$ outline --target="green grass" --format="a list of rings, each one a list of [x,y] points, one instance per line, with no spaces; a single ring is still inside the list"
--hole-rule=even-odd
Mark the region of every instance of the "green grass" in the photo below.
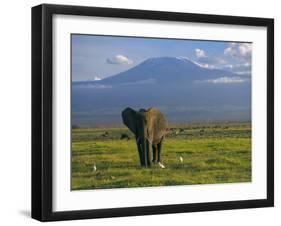
[[[225,123],[223,124],[203,124],[184,126],[175,126],[173,131],[169,130],[163,145],[162,152],[162,162],[167,168],[163,169],[158,166],[153,164],[151,168],[141,168],[139,165],[139,159],[135,142],[132,134],[125,128],[84,128],[72,130],[72,190],[135,187],[178,185],[203,184],[246,182],[251,182],[251,125],[248,123]],[[121,133],[127,133],[131,138],[129,141],[125,140],[120,140]],[[104,137],[101,135],[108,131],[108,136]],[[184,131],[179,132],[179,128],[184,128]],[[92,170],[95,163],[97,170]],[[180,161],[180,155],[183,159],[183,162]]]

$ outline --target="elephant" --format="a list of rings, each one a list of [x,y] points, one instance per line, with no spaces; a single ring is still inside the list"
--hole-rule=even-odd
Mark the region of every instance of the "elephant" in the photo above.
[[[161,153],[162,143],[164,139],[166,133],[167,127],[167,121],[164,115],[158,109],[153,107],[146,110],[141,108],[139,111],[132,110],[134,109],[128,107],[122,111],[122,116],[123,122],[135,136],[138,151],[140,160],[140,165],[146,168],[151,166],[151,158],[153,158],[152,162],[161,164]]]

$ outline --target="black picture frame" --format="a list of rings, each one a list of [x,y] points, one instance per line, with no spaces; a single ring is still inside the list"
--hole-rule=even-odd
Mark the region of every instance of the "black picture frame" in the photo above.
[[[71,220],[75,219],[98,218],[130,216],[140,215],[161,214],[202,211],[221,210],[251,208],[274,206],[274,19],[230,16],[196,14],[169,12],[136,10],[111,8],[86,7],[78,6],[54,5],[44,4],[32,8],[32,218],[43,221]],[[154,20],[205,23],[232,25],[263,26],[267,28],[267,198],[265,199],[218,202],[187,204],[175,204],[154,206],[85,210],[79,210],[56,212],[52,211],[52,134],[52,43],[52,19],[54,14],[75,15],[119,18],[148,19]]]

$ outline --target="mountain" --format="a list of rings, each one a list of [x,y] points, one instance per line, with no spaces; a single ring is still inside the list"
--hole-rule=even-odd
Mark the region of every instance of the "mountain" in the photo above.
[[[215,78],[219,76],[234,76],[236,75],[228,71],[219,70],[215,69],[209,69],[201,67],[197,64],[191,61],[186,58],[180,57],[161,57],[157,58],[152,58],[148,59],[136,66],[124,72],[111,76],[99,81],[87,82],[88,83],[110,85],[123,84],[141,82],[157,80],[157,83],[186,82],[191,82],[196,80],[205,79],[210,79]],[[81,85],[85,82],[80,82]]]
[[[241,77],[231,72],[223,70],[206,68],[192,61],[182,57],[161,57],[157,58],[150,58],[128,70],[101,80],[95,81],[72,82],[72,108],[73,124],[89,125],[121,124],[120,112],[126,107],[138,108],[147,108],[153,106],[157,107],[164,112],[171,123],[185,123],[189,122],[227,120],[235,121],[240,120],[250,120],[251,114],[251,82],[250,77]]]

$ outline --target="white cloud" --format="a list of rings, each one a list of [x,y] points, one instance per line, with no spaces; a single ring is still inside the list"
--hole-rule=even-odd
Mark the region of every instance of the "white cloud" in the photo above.
[[[242,75],[251,75],[252,66],[251,63],[247,62],[245,63],[238,64],[234,64],[230,67],[229,65],[226,65],[222,68],[227,69],[234,73]]]
[[[90,85],[90,88],[101,89],[105,89],[112,88],[112,86],[108,85]]]
[[[194,61],[192,61],[192,62],[200,67],[205,68],[211,69],[215,69],[218,68],[214,65],[205,63],[201,63]]]
[[[249,58],[243,58],[242,61],[233,60],[227,61],[219,56],[215,56],[211,57],[207,56],[202,58],[198,58],[195,60],[193,60],[187,57],[181,56],[176,58],[183,61],[189,61],[193,63],[202,68],[211,69],[216,69],[225,70],[242,75],[251,75],[251,68],[252,66]],[[240,44],[233,43],[229,43],[229,48],[235,47],[238,48]],[[248,47],[243,46],[247,49]]]
[[[221,84],[230,84],[239,83],[243,83],[248,81],[248,79],[244,79],[240,77],[228,77],[224,76],[226,77],[219,77],[214,79],[206,80],[198,80],[194,82],[199,83],[204,83]]]
[[[226,55],[235,56],[233,55],[237,54],[237,50],[234,48],[230,46],[228,47],[224,50],[224,54]]]
[[[193,63],[200,67],[205,68],[212,69],[214,69],[219,68],[215,66],[215,65],[207,63],[200,62],[189,59],[191,58],[181,56],[179,57],[175,57],[179,60],[184,61],[188,61]]]
[[[197,58],[201,58],[206,57],[205,51],[201,49],[197,48],[196,50],[195,48],[195,53]]]
[[[78,84],[80,85],[76,85],[76,87],[79,87],[91,89],[108,89],[113,87],[110,85],[95,84]]]
[[[191,61],[191,59],[187,57],[183,56],[180,56],[178,57],[175,58],[182,61]]]
[[[153,84],[157,83],[157,80],[155,79],[150,78],[150,79],[136,81],[134,82],[130,82],[119,84],[122,85],[132,85],[147,84]]]
[[[130,59],[123,55],[120,54],[115,56],[111,58],[109,58],[105,61],[110,64],[125,65],[133,64],[133,60]]]
[[[241,55],[245,56],[251,54],[252,50],[252,45],[248,43],[241,43],[239,46],[239,51]]]
[[[251,71],[236,71],[235,73],[239,75],[251,75]]]
[[[233,69],[234,67],[234,65],[230,64],[225,65],[223,66],[224,68]]]
[[[224,55],[231,56],[237,58],[246,58],[251,56],[252,50],[252,44],[248,43],[229,43],[228,47],[224,49]]]
[[[98,76],[95,76],[93,80],[96,81],[98,81],[102,79]]]

